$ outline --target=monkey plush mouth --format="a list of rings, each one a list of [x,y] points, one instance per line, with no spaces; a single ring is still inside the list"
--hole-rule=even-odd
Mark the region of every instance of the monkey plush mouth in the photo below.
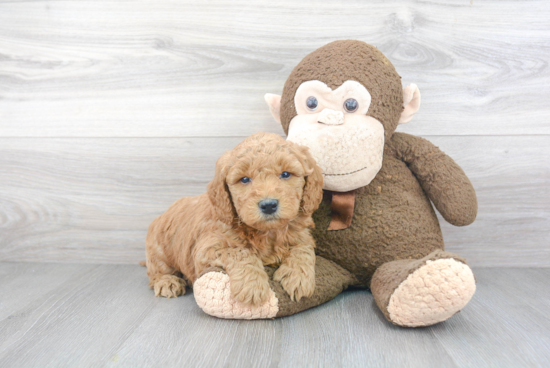
[[[322,188],[329,190],[343,192],[359,188],[369,184],[376,175],[382,166],[384,143],[384,128],[378,120],[367,116],[361,117],[357,116],[351,117],[343,124],[335,126],[313,123],[304,120],[301,125],[297,115],[292,122],[292,128],[287,139],[296,143],[306,146],[321,168],[323,172],[324,183]]]
[[[368,166],[366,166],[362,168],[351,172],[346,173],[330,174],[326,174],[324,173],[321,175],[326,176],[341,176],[350,175],[359,172],[368,168]]]

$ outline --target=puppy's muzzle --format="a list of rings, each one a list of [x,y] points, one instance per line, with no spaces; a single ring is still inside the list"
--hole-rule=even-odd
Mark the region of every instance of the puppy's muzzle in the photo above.
[[[258,205],[260,209],[263,214],[270,215],[274,213],[278,210],[278,204],[279,204],[278,200],[272,199],[264,199],[258,203]]]

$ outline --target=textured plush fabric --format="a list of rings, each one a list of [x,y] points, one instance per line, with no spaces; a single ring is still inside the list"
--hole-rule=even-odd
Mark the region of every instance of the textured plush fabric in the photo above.
[[[278,301],[273,290],[269,299],[266,303],[256,306],[249,304],[244,304],[234,299],[231,295],[229,276],[222,270],[209,270],[209,272],[203,274],[194,284],[194,295],[198,306],[208,314],[219,318],[230,319],[259,319],[272,318],[276,316],[278,312]]]
[[[386,142],[397,126],[403,107],[403,88],[401,84],[401,78],[389,60],[375,47],[360,41],[348,40],[331,42],[308,55],[294,68],[286,82],[282,94],[280,115],[282,127],[287,135],[290,122],[297,114],[294,99],[297,88],[304,82],[312,80],[320,80],[334,90],[349,80],[357,81],[365,86],[371,94],[372,102],[367,115],[379,120],[386,128]]]
[[[355,208],[351,226],[343,230],[328,231],[331,215],[331,192],[325,192],[321,206],[313,215],[316,225],[313,234],[316,241],[318,255],[335,262],[355,277],[355,286],[369,287],[373,275],[377,268],[388,262],[399,260],[421,259],[434,251],[445,249],[438,220],[430,200],[434,203],[445,219],[455,225],[466,225],[474,221],[477,211],[477,201],[474,189],[463,171],[455,162],[427,140],[403,133],[394,133],[403,108],[403,91],[400,78],[391,64],[376,48],[359,41],[336,41],[318,49],[309,55],[294,69],[285,85],[281,105],[282,127],[288,132],[288,124],[295,114],[292,97],[298,85],[307,80],[320,80],[334,89],[347,80],[355,80],[364,84],[372,95],[372,103],[367,115],[377,118],[385,128],[385,143],[382,167],[374,179],[367,186],[356,189]],[[414,271],[403,265],[405,276]],[[391,295],[398,285],[394,285],[386,291]]]
[[[386,148],[381,171],[368,186],[356,190],[356,194],[354,216],[350,227],[339,231],[327,231],[331,217],[330,214],[331,194],[326,192],[320,207],[313,215],[316,226],[312,232],[316,242],[316,253],[333,261],[355,275],[359,283],[357,286],[369,287],[371,278],[376,269],[385,262],[410,258],[419,259],[436,249],[443,249],[444,245],[437,217],[427,197],[416,178],[404,162],[395,158]]]
[[[446,221],[456,226],[463,226],[471,224],[475,220],[477,213],[477,200],[475,191],[470,181],[460,167],[448,156],[427,140],[403,133],[395,133],[388,145],[389,150],[394,156],[407,164],[418,180],[430,199]]]
[[[287,316],[321,304],[333,298],[345,290],[354,279],[348,272],[332,262],[317,256],[316,261],[316,288],[314,294],[308,298],[303,298],[298,302],[292,301],[279,282],[272,281],[276,267],[264,267],[270,279],[270,286],[273,293],[269,301],[258,306],[244,305],[231,298],[229,278],[221,268],[210,268],[205,270],[193,285],[193,290],[196,301],[200,308],[208,314],[219,318],[230,319],[262,319]]]
[[[458,312],[468,303],[475,292],[476,288],[474,275],[470,268],[466,265],[453,259],[442,259],[434,261],[428,261],[425,265],[408,276],[393,293],[387,308],[390,321],[397,325],[411,327],[429,326],[446,320]]]
[[[464,259],[454,254],[440,250],[436,250],[420,260],[398,260],[386,263],[377,269],[371,283],[371,289],[377,304],[388,320],[395,324],[412,327],[430,325],[445,320],[460,310],[470,299],[475,291],[475,279]]]
[[[332,192],[331,213],[331,221],[328,230],[340,230],[350,227],[353,216],[355,203],[355,190],[341,193],[339,192]]]
[[[385,316],[391,320],[387,305],[397,289],[402,298],[397,298],[392,308],[397,324],[415,326],[439,321],[442,314],[429,308],[420,310],[425,315],[419,324],[405,322],[416,318],[413,309],[404,307],[438,289],[453,294],[472,289],[472,281],[460,277],[472,272],[461,257],[444,252],[444,244],[440,227],[432,202],[448,222],[462,227],[473,222],[477,213],[477,201],[474,189],[462,169],[449,157],[427,140],[407,134],[394,132],[403,111],[403,90],[400,78],[389,60],[374,47],[363,42],[350,40],[331,43],[306,56],[291,73],[284,87],[280,109],[281,123],[287,135],[290,122],[296,115],[294,96],[297,88],[305,81],[318,80],[335,89],[348,79],[364,84],[373,98],[367,114],[383,124],[385,138],[382,168],[368,185],[355,189],[355,206],[351,225],[343,230],[330,231],[332,192],[325,191],[321,205],[313,215],[315,228],[312,232],[316,242],[317,265],[316,288],[314,297],[302,299],[299,303],[286,304],[284,292],[280,286],[272,283],[271,287],[279,301],[279,316],[295,313],[331,299],[348,286],[372,288],[375,299]],[[432,260],[430,280],[438,284],[432,289],[414,288],[414,280],[425,280],[427,274],[419,273],[413,279],[412,284],[406,283],[409,276],[426,264]],[[445,276],[456,267],[455,277],[446,285]],[[435,262],[440,259],[452,259],[454,262]],[[462,307],[458,301],[448,304]],[[445,311],[454,314],[453,307]],[[405,120],[410,120],[412,115],[408,113]],[[365,156],[370,148],[365,145]],[[372,276],[380,269],[374,281]],[[464,301],[469,298],[457,298]]]
[[[337,231],[327,231],[330,219],[331,194],[326,192],[320,207],[313,215],[316,226],[313,232],[317,247],[317,254],[334,261],[357,277],[360,286],[368,287],[372,276],[376,269],[384,263],[398,259],[420,259],[437,249],[444,249],[444,244],[438,220],[430,202],[430,198],[437,204],[445,218],[455,224],[464,225],[474,221],[477,208],[475,192],[468,179],[457,164],[427,140],[402,133],[396,133],[386,145],[382,167],[375,179],[367,186],[356,190],[354,217],[349,228]]]
[[[277,317],[287,316],[319,305],[332,299],[348,287],[349,284],[354,283],[354,278],[344,269],[338,266],[332,262],[321,257],[316,257],[316,287],[314,293],[311,297],[301,299],[299,303],[291,300],[288,294],[284,291],[279,283],[271,281],[271,288],[275,293],[278,299],[278,303],[279,310]],[[276,270],[265,268],[270,276]]]

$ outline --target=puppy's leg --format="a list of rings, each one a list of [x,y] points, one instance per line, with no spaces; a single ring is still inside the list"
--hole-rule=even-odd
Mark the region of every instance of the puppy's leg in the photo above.
[[[279,310],[279,302],[273,288],[274,281],[270,281],[270,285],[272,289],[268,301],[257,305],[245,304],[238,301],[232,296],[230,278],[224,269],[212,267],[203,271],[203,272],[193,285],[193,293],[198,306],[206,313],[216,317],[230,319],[255,319],[274,318],[277,314]],[[279,283],[276,283],[282,293],[286,294],[282,289]],[[287,294],[286,299],[289,299]]]
[[[196,265],[195,269],[200,273],[209,267],[219,267],[224,269],[229,277],[230,283],[231,294],[234,299],[244,304],[257,305],[268,301],[272,293],[269,284],[269,278],[265,271],[261,260],[242,246],[233,246],[221,245],[214,239],[209,239],[196,247],[197,251],[195,255]]]
[[[282,287],[289,295],[292,301],[298,301],[303,297],[309,297],[313,295],[315,288],[315,265],[314,240],[306,229],[295,237],[296,245],[292,246],[290,252],[289,256],[284,259],[281,265],[274,274],[273,280],[280,282]]]
[[[164,252],[161,246],[155,242],[146,241],[146,253],[147,259],[146,263],[147,269],[147,274],[149,277],[149,287],[154,290],[156,297],[160,296],[168,298],[175,297],[185,294],[186,283],[182,278],[177,276],[180,273],[174,268],[166,265]]]
[[[229,276],[231,284],[231,293],[234,298],[242,303],[256,305],[267,302],[271,295],[271,290],[269,284],[269,279],[267,274],[260,259],[256,257],[250,256],[239,260],[225,267]]]
[[[317,256],[315,268],[316,274],[315,292],[310,298],[302,298],[299,302],[291,301],[288,293],[284,290],[279,282],[270,281],[272,296],[268,302],[256,306],[240,304],[231,295],[229,277],[222,269],[206,269],[193,285],[193,291],[198,305],[205,313],[219,318],[234,319],[258,319],[288,316],[319,305],[333,299],[350,285],[359,283],[354,276],[344,269],[333,262]],[[272,278],[274,271],[273,267],[266,267],[267,275]]]

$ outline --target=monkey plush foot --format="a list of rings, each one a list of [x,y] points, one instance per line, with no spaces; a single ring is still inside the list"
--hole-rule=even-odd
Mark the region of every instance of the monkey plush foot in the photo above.
[[[193,289],[196,301],[199,306],[205,313],[219,318],[232,319],[261,319],[288,316],[322,304],[334,298],[355,281],[351,274],[333,262],[317,256],[315,268],[315,288],[312,296],[303,297],[298,301],[293,301],[279,282],[273,280],[273,276],[277,268],[272,267],[264,267],[270,279],[271,296],[268,302],[255,306],[242,304],[231,297],[229,276],[221,269],[217,268],[208,269],[194,282]]]
[[[373,277],[371,284],[371,290],[378,305],[388,320],[397,325],[409,327],[429,326],[446,320],[462,309],[471,300],[476,288],[474,275],[470,268],[463,259],[453,254],[438,250],[420,260],[400,260],[387,263],[378,268]]]

